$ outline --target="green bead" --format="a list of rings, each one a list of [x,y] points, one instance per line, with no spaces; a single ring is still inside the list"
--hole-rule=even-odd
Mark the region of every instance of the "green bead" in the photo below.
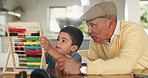
[[[39,40],[39,38],[37,37],[27,37],[22,40],[31,40],[29,41],[34,40]]]
[[[35,58],[29,57],[31,58],[27,58],[27,62],[40,62],[41,60],[41,58]]]

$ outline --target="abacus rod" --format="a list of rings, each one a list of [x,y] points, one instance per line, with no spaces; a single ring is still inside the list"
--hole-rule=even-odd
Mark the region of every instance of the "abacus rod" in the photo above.
[[[26,54],[18,54],[18,56],[26,56]]]
[[[24,48],[24,46],[14,46],[14,48],[20,47]]]
[[[20,51],[22,50],[15,50],[15,52],[26,52],[24,50]]]
[[[23,57],[25,58],[16,58],[14,59],[23,60],[27,60],[28,57]],[[36,59],[34,58],[33,58],[34,60]]]
[[[16,68],[19,68],[17,69],[23,68],[27,69],[27,67],[25,66],[20,66]]]
[[[13,43],[24,43],[22,42],[10,42]]]
[[[19,64],[25,64],[27,63],[19,62],[14,63],[19,66]]]
[[[27,58],[16,58],[16,60],[27,60]]]
[[[20,39],[24,39],[25,38],[20,38],[14,37],[11,39],[16,39],[16,40]],[[39,36],[32,36],[34,37],[30,36],[26,36],[29,37],[35,38]]]

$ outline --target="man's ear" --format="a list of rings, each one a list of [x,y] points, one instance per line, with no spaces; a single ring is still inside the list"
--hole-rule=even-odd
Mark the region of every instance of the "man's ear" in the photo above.
[[[113,19],[109,18],[108,17],[107,24],[108,26],[112,26],[111,25],[113,21]]]
[[[77,45],[73,45],[71,48],[72,53],[73,52],[77,51],[78,47]]]

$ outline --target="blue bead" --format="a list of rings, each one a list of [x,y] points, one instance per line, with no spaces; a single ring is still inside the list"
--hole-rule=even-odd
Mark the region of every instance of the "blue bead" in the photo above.
[[[28,69],[40,69],[40,66],[28,66]]]
[[[26,50],[27,49],[34,49],[41,50],[41,46],[24,46]]]

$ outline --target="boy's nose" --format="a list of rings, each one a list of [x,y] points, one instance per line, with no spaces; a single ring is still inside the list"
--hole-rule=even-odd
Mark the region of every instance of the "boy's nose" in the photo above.
[[[58,41],[56,41],[56,45],[60,45],[60,40]]]

